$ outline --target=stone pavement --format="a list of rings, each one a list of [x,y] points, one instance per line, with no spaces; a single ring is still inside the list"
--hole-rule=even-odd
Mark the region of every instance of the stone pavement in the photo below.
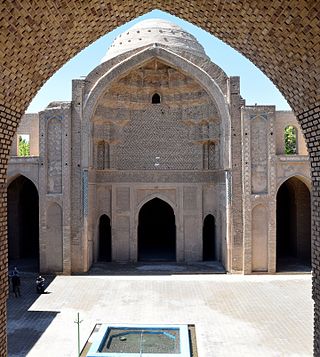
[[[270,356],[312,356],[313,312],[313,304],[311,298],[311,274],[293,275],[257,275],[253,276],[214,274],[177,274],[173,271],[158,275],[111,275],[105,276],[92,271],[91,275],[75,276],[56,276],[47,288],[47,294],[39,296],[35,293],[34,282],[35,277],[30,272],[23,275],[22,298],[9,297],[8,306],[9,319],[8,323],[9,357],[29,356],[34,357],[64,357],[77,355],[76,314],[80,312],[81,324],[81,344],[84,344],[96,323],[187,324],[195,324],[199,357],[242,356],[251,357]]]

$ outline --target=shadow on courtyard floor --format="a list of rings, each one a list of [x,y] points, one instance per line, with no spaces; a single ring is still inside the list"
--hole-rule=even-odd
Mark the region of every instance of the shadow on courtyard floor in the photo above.
[[[21,297],[15,297],[10,286],[9,294],[7,304],[8,321],[7,325],[8,343],[8,357],[19,357],[26,356],[52,322],[58,313],[59,312],[41,311],[27,311],[41,295],[37,294],[35,282],[37,276],[37,272],[31,271],[23,264],[19,264],[18,268],[20,272],[21,280]],[[54,276],[45,276],[46,282],[46,287],[48,287],[54,278]],[[10,263],[9,272],[13,268]],[[50,288],[45,291],[50,294]]]
[[[165,262],[149,262],[129,263],[99,262],[94,264],[86,275],[100,275],[123,276],[130,275],[128,276],[159,275],[200,274],[225,274],[226,272],[223,266],[220,262],[214,261],[192,263],[186,264],[187,263]]]

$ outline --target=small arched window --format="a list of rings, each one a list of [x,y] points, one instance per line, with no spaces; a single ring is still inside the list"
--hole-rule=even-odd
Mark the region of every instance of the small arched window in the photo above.
[[[158,93],[154,93],[156,94],[153,94],[152,99],[152,104],[159,104],[161,101],[160,95]]]
[[[297,130],[294,126],[290,125],[289,125],[285,127],[284,132],[284,138],[285,154],[290,155],[297,154]]]

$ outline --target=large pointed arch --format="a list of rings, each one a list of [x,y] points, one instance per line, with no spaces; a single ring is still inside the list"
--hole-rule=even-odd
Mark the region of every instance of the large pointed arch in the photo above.
[[[221,138],[221,151],[228,154],[221,154],[223,166],[227,170],[230,166],[230,139],[231,121],[226,98],[213,78],[199,66],[167,49],[157,46],[151,46],[140,51],[119,63],[110,69],[106,69],[106,71],[96,82],[85,99],[83,112],[84,124],[84,128],[85,132],[90,132],[91,128],[90,120],[95,110],[99,99],[109,85],[120,76],[119,74],[124,75],[128,72],[146,63],[151,59],[156,58],[173,67],[196,80],[206,91],[218,109],[222,129]],[[87,152],[83,151],[83,166],[90,166]],[[84,147],[90,147],[88,134],[82,138],[86,141]],[[90,152],[93,152],[92,147]]]
[[[319,249],[319,221],[318,208],[320,204],[320,188],[317,182],[320,170],[319,145],[317,135],[312,135],[320,130],[320,124],[318,118],[320,113],[318,76],[319,62],[318,50],[314,43],[319,43],[320,31],[317,2],[305,0],[293,0],[286,2],[273,2],[267,7],[264,2],[228,1],[201,2],[194,0],[175,2],[160,0],[156,2],[150,0],[142,2],[102,3],[98,0],[87,2],[69,2],[67,6],[57,5],[53,0],[39,3],[34,2],[24,6],[15,2],[6,2],[2,12],[3,32],[3,80],[0,116],[4,129],[0,134],[2,156],[0,181],[4,184],[7,165],[7,156],[10,149],[11,141],[20,119],[28,104],[44,82],[59,68],[82,49],[105,33],[132,19],[156,8],[171,13],[191,22],[223,40],[248,58],[269,77],[285,96],[297,114],[304,130],[311,155],[312,173],[315,185],[313,187],[313,232],[315,256]],[[319,288],[320,270],[319,262],[315,260],[313,270],[314,277],[315,321],[315,354],[320,354],[320,292]],[[5,335],[6,297],[4,293],[1,299],[0,330],[1,345],[0,350],[3,355],[7,355]],[[6,227],[2,227],[0,238],[2,247],[6,246]],[[1,198],[1,208],[6,206],[6,193],[4,188]],[[5,265],[7,249],[3,249],[1,258]],[[1,281],[5,281],[6,269],[2,270]],[[64,19],[62,27],[59,18]],[[5,217],[4,208],[1,216]]]

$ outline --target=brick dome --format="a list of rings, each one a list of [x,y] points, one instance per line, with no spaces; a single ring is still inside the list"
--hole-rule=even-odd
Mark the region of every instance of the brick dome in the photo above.
[[[202,46],[195,37],[174,23],[161,19],[149,19],[140,22],[118,36],[114,41],[108,50],[102,61],[103,62],[130,51],[156,44],[175,50],[175,52],[190,52],[194,55],[207,58],[207,56]]]

